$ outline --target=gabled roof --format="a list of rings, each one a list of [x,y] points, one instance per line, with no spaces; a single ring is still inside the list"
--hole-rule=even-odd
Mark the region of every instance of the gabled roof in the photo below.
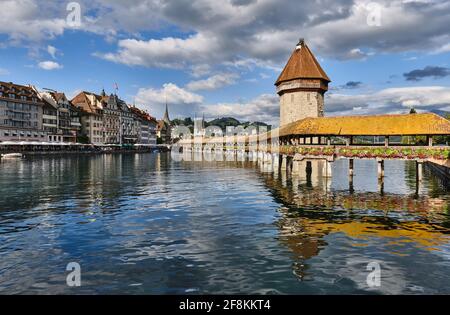
[[[51,92],[53,93],[50,93],[56,101],[56,102],[60,102],[62,100],[67,100],[67,99],[64,93],[55,92]]]
[[[44,104],[51,106],[54,110],[58,109],[58,105],[56,100],[54,99],[53,95],[49,92],[38,92],[38,94],[42,101],[44,101]]]
[[[77,107],[88,113],[94,114],[98,113],[95,111],[99,110],[103,109],[101,105],[102,98],[98,95],[89,92],[83,91],[76,96],[71,100],[72,104]]]
[[[279,132],[279,136],[300,135],[358,136],[392,136],[425,135],[450,135],[450,121],[442,117],[432,113],[424,113],[422,114],[381,115],[363,116],[322,117],[318,118],[306,118],[286,125],[280,128]]]
[[[278,85],[284,82],[289,81],[297,79],[321,79],[331,83],[331,81],[318,62],[309,48],[302,39],[292,54],[288,62],[274,85]]]
[[[41,103],[41,100],[35,87],[30,85],[26,86],[12,83],[13,82],[6,82],[0,81],[0,90],[3,94],[3,97],[9,97],[9,93],[18,96],[24,96],[28,98],[36,98],[36,102]],[[27,100],[30,101],[30,99]]]

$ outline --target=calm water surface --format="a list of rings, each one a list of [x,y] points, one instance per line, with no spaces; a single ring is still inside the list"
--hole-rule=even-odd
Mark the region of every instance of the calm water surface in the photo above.
[[[377,181],[375,161],[355,161],[355,178],[351,188],[347,174],[347,160],[335,162],[333,178],[328,180],[318,175],[315,168],[310,176],[303,174],[292,176],[268,173],[252,162],[175,162],[166,154],[126,154],[116,155],[31,158],[0,162],[0,294],[26,293],[37,294],[53,293],[74,294],[112,293],[141,294],[273,293],[278,294],[378,293],[397,294],[450,293],[450,239],[449,190],[425,168],[424,182],[416,189],[414,163],[396,161],[386,162],[386,179],[382,188]],[[82,287],[70,289],[66,284],[66,265],[71,262],[79,262],[82,270]],[[366,281],[369,262],[378,262],[381,267],[381,288],[368,288]]]

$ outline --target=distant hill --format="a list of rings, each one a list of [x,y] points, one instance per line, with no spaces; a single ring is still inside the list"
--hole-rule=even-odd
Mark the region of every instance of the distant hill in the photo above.
[[[229,126],[238,127],[236,126],[241,126],[245,128],[249,127],[250,126],[262,126],[267,127],[268,130],[270,130],[271,126],[266,124],[262,122],[241,122],[238,120],[232,117],[225,117],[223,118],[215,119],[211,121],[206,123],[206,126],[216,126],[220,127],[223,131],[226,131],[226,127]]]
[[[213,119],[215,120],[205,122],[205,127],[212,126],[217,126],[221,128],[225,132],[227,126],[234,126],[232,127],[242,126],[246,128],[250,126],[262,126],[267,127],[267,130],[271,130],[271,126],[266,124],[262,122],[242,122],[232,117],[222,117],[224,118]],[[193,130],[194,124],[193,120],[190,117],[182,119],[175,119],[172,121],[173,125],[183,125]]]
[[[437,110],[432,110],[429,112],[431,112],[438,115],[448,119],[449,117],[450,119],[450,113],[449,111]]]
[[[207,126],[216,126],[221,127],[224,131],[227,126],[233,126],[235,127],[241,125],[240,121],[234,118],[230,117],[225,117],[223,118],[215,119],[211,121],[206,123]]]

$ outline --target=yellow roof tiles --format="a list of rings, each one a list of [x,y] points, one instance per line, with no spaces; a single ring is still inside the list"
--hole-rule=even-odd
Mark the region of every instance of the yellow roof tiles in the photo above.
[[[280,128],[279,136],[300,135],[358,136],[387,136],[430,135],[445,135],[450,134],[450,121],[433,113],[425,113],[422,114],[384,115],[360,116],[325,117],[317,118],[308,118],[291,123]]]

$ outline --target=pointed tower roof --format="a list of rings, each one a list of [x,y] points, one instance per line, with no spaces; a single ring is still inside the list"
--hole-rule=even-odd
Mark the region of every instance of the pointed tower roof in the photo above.
[[[170,125],[171,123],[169,116],[168,107],[168,105],[166,101],[166,108],[164,116],[162,120],[168,124]]]
[[[297,79],[321,79],[328,82],[332,82],[322,68],[317,60],[303,39],[301,39],[295,50],[292,54],[288,62],[274,85],[278,85],[284,82],[289,81]]]

